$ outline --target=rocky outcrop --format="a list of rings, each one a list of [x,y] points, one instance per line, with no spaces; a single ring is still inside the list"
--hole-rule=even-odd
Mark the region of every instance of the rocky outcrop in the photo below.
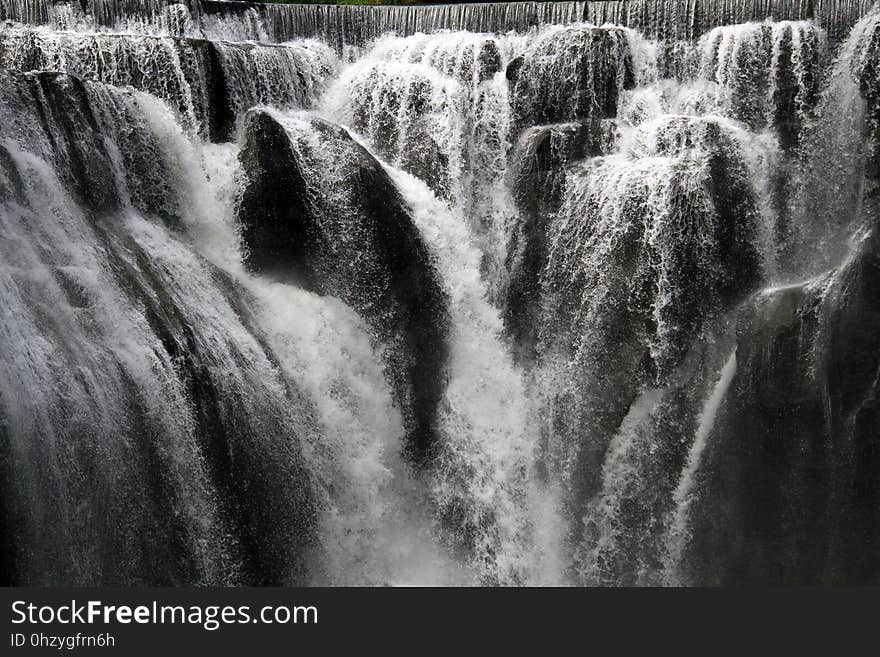
[[[510,91],[517,132],[529,126],[575,120],[595,120],[615,117],[620,92],[635,83],[632,55],[626,35],[622,29],[610,27],[574,26],[543,31],[531,42],[523,55],[512,60],[507,66],[506,76],[510,83]]]
[[[584,509],[598,492],[609,445],[642,390],[667,386],[694,344],[723,314],[732,309],[759,285],[763,274],[761,256],[761,216],[739,129],[718,119],[673,116],[639,127],[640,132],[617,153],[588,161],[570,170],[562,205],[546,229],[546,262],[539,276],[540,294],[536,349],[545,377],[557,383],[552,401],[557,458],[573,517],[581,520]]]
[[[504,318],[506,329],[514,339],[517,354],[528,362],[533,359],[540,308],[540,276],[547,259],[547,229],[562,201],[568,167],[582,159],[608,153],[614,141],[614,125],[612,121],[598,121],[555,124],[530,128],[521,136],[512,156],[513,165],[509,180],[518,208],[522,211],[523,223],[513,235],[509,264],[510,281],[504,308]]]
[[[880,336],[880,208],[878,204],[878,84],[877,65],[878,29],[870,25],[857,46],[852,68],[865,101],[868,136],[860,214],[846,223],[861,227],[848,258],[835,269],[804,284],[768,290],[756,297],[742,313],[738,323],[737,372],[703,460],[691,521],[691,539],[682,566],[690,582],[728,584],[862,584],[880,581]]]
[[[0,77],[0,98],[4,102],[0,114],[5,124],[4,133],[21,139],[48,161],[54,164],[62,183],[85,205],[95,212],[107,212],[119,206],[121,201],[113,181],[115,177],[113,164],[102,135],[92,103],[84,83],[75,77],[57,73],[38,73],[25,75],[2,73]],[[106,182],[98,187],[92,183],[96,179]],[[15,176],[14,168],[10,166],[10,175]]]
[[[354,130],[368,138],[381,157],[425,181],[438,196],[448,199],[454,187],[454,176],[449,166],[449,154],[437,140],[437,123],[443,121],[444,103],[456,104],[459,87],[439,82],[429,69],[422,65],[409,64],[404,68],[389,68],[385,63],[373,65],[364,75],[351,79],[347,93],[351,96]],[[472,81],[475,62],[471,52],[471,59],[462,63],[460,69],[449,64],[448,75],[460,75]]]
[[[784,584],[877,582],[880,578],[880,342],[880,240],[875,229],[840,270],[811,283],[762,294],[746,311],[739,330],[737,375],[700,473],[700,496],[693,512],[693,540],[685,565],[691,581],[725,584],[760,583]]]
[[[22,74],[0,73],[0,98],[4,104],[0,116],[6,123],[6,132],[51,164],[62,185],[83,205],[99,216],[113,212],[128,202],[145,213],[160,217],[170,225],[178,226],[180,222],[180,202],[176,178],[179,174],[167,153],[165,144],[157,138],[142,112],[152,100],[131,90],[115,89],[63,73],[40,72]]]
[[[700,76],[717,84],[716,100],[725,115],[747,124],[754,132],[774,127],[783,151],[791,151],[799,145],[802,131],[811,119],[819,97],[819,89],[826,52],[826,34],[812,22],[779,22],[718,27],[699,41],[701,51]]]
[[[311,410],[300,391],[287,384],[287,405],[298,410],[299,427],[291,427],[265,397],[260,385],[251,385],[247,401],[236,392],[231,373],[222,373],[214,364],[216,346],[207,341],[179,298],[167,291],[166,274],[152,262],[149,253],[135,252],[140,270],[126,279],[127,291],[139,304],[151,328],[173,361],[192,405],[192,411],[201,443],[207,472],[217,492],[217,506],[226,532],[223,548],[242,565],[230,578],[233,583],[263,586],[303,585],[309,581],[308,561],[316,547],[316,505],[307,468],[301,449]],[[213,272],[218,286],[223,292],[222,300],[236,312],[243,326],[257,336],[246,301],[221,271]],[[237,359],[246,359],[241,347],[232,341],[226,346]],[[159,470],[154,500],[166,499]],[[148,453],[142,458],[154,468],[161,462],[160,455]],[[266,358],[273,358],[267,347],[260,345],[266,352]],[[163,581],[164,573],[156,573],[157,581]],[[133,244],[127,244],[128,249],[139,249]]]
[[[403,412],[407,434],[407,450],[416,464],[428,463],[434,441],[433,423],[444,384],[447,319],[445,296],[409,210],[383,166],[341,128],[318,118],[285,127],[268,112],[254,109],[245,118],[241,156],[246,178],[238,207],[248,268],[295,283],[321,294],[337,296],[353,307],[370,325],[387,348],[384,354],[386,369]]]

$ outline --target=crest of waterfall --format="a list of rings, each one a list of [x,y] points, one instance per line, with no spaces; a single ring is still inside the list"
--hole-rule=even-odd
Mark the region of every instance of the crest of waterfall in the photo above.
[[[163,0],[91,0],[87,3],[46,0],[6,0],[0,6],[0,19],[7,22],[34,25],[44,25],[54,30],[90,32],[117,32],[179,36],[192,31],[194,27],[191,10],[198,12],[199,3],[176,3]]]
[[[157,96],[176,109],[187,128],[217,140],[227,140],[233,132],[235,120],[253,105],[267,104],[279,107],[307,107],[313,104],[337,69],[338,63],[334,52],[324,44],[308,41],[289,43],[282,46],[245,43],[233,43],[164,37],[64,32],[0,27],[0,66],[8,70],[27,71],[54,70],[118,86],[130,86]]]
[[[493,33],[524,32],[543,25],[588,22],[595,25],[613,24],[637,29],[650,38],[668,42],[693,41],[717,26],[762,21],[771,17],[777,20],[811,20],[825,29],[837,42],[845,39],[850,28],[873,7],[873,0],[661,0],[590,0],[579,2],[472,3],[456,5],[415,5],[403,6],[266,4],[223,0],[187,0],[178,3],[165,0],[90,0],[85,3],[50,0],[3,0],[0,4],[0,20],[48,26],[54,29],[90,31],[117,31],[236,40],[287,41],[298,38],[317,38],[341,50],[348,46],[362,46],[389,32],[400,36],[449,30]]]
[[[0,582],[18,584],[559,584],[866,583],[880,579],[876,440],[878,423],[878,126],[880,122],[880,18],[865,0],[627,0],[380,7],[147,0],[0,0],[0,367]]]

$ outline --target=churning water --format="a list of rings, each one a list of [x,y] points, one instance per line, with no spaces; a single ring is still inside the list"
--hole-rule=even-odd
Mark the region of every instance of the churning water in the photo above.
[[[880,18],[864,0],[636,0],[405,7],[265,5],[219,1],[103,0],[85,3],[0,1],[0,232],[0,570],[4,584],[348,584],[535,585],[874,582],[880,579],[880,216],[877,212]]]

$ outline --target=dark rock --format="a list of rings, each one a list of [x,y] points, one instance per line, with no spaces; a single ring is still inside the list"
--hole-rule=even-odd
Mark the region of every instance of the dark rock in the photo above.
[[[341,127],[314,118],[305,129],[321,142],[321,152],[314,152],[301,134],[291,134],[265,111],[253,110],[246,115],[241,160],[247,177],[238,210],[249,268],[297,283],[318,293],[338,296],[355,309],[371,325],[386,346],[385,366],[403,413],[407,434],[407,450],[416,464],[427,464],[433,448],[435,415],[445,384],[447,314],[445,296],[405,202],[382,166]]]
[[[700,495],[693,514],[693,540],[686,559],[687,570],[693,582],[728,584],[862,584],[880,581],[880,430],[877,411],[880,391],[880,244],[876,230],[840,270],[810,284],[784,289],[756,299],[742,318],[738,341],[738,371],[724,411],[720,416],[700,476]]]
[[[30,112],[35,110],[42,121],[47,141],[53,145],[58,163],[67,161],[68,176],[76,194],[92,209],[98,212],[106,212],[118,206],[120,202],[113,184],[114,176],[112,162],[104,144],[103,136],[99,127],[83,82],[75,77],[60,73],[40,73],[17,78],[33,86]],[[95,185],[94,180],[106,180],[107,184]]]
[[[210,40],[187,38],[179,38],[174,40],[182,71],[191,91],[192,103],[201,134],[212,142],[219,143],[230,141],[234,135],[237,120],[230,96],[222,58],[216,44]],[[182,117],[186,116],[185,96],[180,97],[181,106],[177,108]]]
[[[522,69],[525,63],[524,57],[520,55],[509,62],[506,68],[505,73],[507,80],[514,83],[518,80]]]
[[[252,112],[248,114],[244,132],[244,143],[240,156],[248,180],[243,189],[238,209],[247,266],[252,270],[294,280],[305,287],[314,288],[318,285],[314,270],[308,266],[309,251],[320,241],[319,230],[312,220],[307,194],[306,180],[290,144],[286,130],[266,112]]]
[[[400,167],[422,180],[432,189],[438,197],[448,199],[452,190],[453,182],[450,178],[448,158],[431,133],[430,117],[422,117],[412,121],[405,133],[400,151]]]
[[[584,26],[572,26],[563,30],[538,37],[523,56],[514,60],[508,65],[507,76],[510,81],[511,100],[517,131],[530,126],[576,120],[593,120],[616,117],[619,93],[634,84],[635,79],[631,52],[624,32],[616,28]]]
[[[502,69],[502,60],[500,51],[495,40],[489,39],[484,42],[479,52],[477,61],[478,79],[481,82],[491,78]]]
[[[608,152],[613,142],[614,123],[598,121],[593,123],[571,123],[536,127],[528,130],[522,135],[512,157],[512,176],[510,182],[516,202],[522,213],[523,223],[514,236],[508,268],[510,272],[510,282],[503,316],[507,330],[514,339],[518,356],[528,361],[533,359],[540,304],[540,274],[546,264],[547,228],[562,199],[567,168],[574,162]]]
[[[572,170],[567,178],[566,200],[544,230],[546,262],[541,270],[535,352],[540,363],[559,363],[551,376],[558,382],[553,407],[553,438],[559,445],[568,509],[575,520],[575,535],[584,535],[579,524],[585,509],[599,492],[608,446],[641,390],[666,387],[695,342],[757,287],[762,277],[760,214],[741,146],[715,119],[671,116],[665,124],[651,128],[655,138],[643,153],[610,155]],[[648,167],[634,165],[644,157]]]

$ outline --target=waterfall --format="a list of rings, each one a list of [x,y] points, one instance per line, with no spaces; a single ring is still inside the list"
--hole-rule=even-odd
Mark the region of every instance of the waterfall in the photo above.
[[[871,60],[861,56],[876,23],[876,18],[872,15],[863,19],[853,28],[851,36],[840,50],[828,76],[829,80],[817,101],[815,127],[808,136],[804,149],[805,168],[797,180],[799,191],[791,213],[797,218],[809,218],[809,228],[793,231],[789,241],[794,244],[802,259],[789,267],[789,280],[794,281],[818,274],[844,260],[850,249],[850,237],[855,231],[862,199],[862,178],[852,173],[866,166],[867,153],[864,136],[868,119],[865,100],[858,91],[859,81],[852,73],[856,70],[859,78],[866,79],[868,75],[857,70]]]
[[[15,463],[15,479],[4,478],[8,508],[21,541],[14,556],[15,574],[28,582],[236,582],[246,569],[260,569],[260,580],[297,581],[302,571],[297,546],[307,544],[311,497],[303,482],[297,402],[240,309],[238,292],[224,292],[224,277],[195,254],[173,227],[189,212],[206,210],[188,187],[188,145],[168,109],[151,97],[51,74],[5,78],[4,89],[4,277],[3,354],[8,372],[2,397],[7,462]],[[241,507],[245,494],[267,501],[261,510]],[[279,549],[253,542],[258,536],[289,548]]]
[[[669,534],[673,543],[670,547],[670,563],[666,577],[674,578],[681,545],[687,540],[685,533],[688,527],[688,518],[690,499],[697,485],[696,477],[699,470],[701,457],[711,435],[721,405],[736,373],[736,356],[735,351],[728,359],[721,371],[718,382],[703,407],[692,446],[688,456],[687,463],[673,497],[675,512]]]
[[[837,40],[845,39],[849,30],[874,4],[872,0],[634,0],[601,0],[542,2],[478,3],[451,5],[405,5],[399,6],[266,4],[225,0],[93,0],[83,3],[60,0],[4,0],[0,5],[0,20],[51,26],[55,29],[182,35],[219,39],[283,42],[298,38],[317,38],[338,48],[363,45],[388,32],[402,36],[443,31],[521,33],[542,25],[587,22],[597,25],[612,24],[635,28],[648,36],[666,41],[695,40],[715,27],[767,20],[813,20]]]
[[[878,162],[880,15],[864,0],[627,0],[402,6],[283,5],[215,0],[91,0],[87,3],[0,0],[0,364],[0,581],[17,585],[632,585],[870,583],[880,580],[880,488],[876,487],[880,344]]]
[[[534,443],[534,430],[521,373],[515,369],[501,341],[502,325],[498,311],[490,305],[479,273],[480,253],[476,248],[463,247],[469,240],[469,230],[462,218],[451,212],[419,180],[398,171],[393,177],[414,210],[413,218],[438,257],[440,272],[449,291],[453,321],[451,340],[453,345],[447,389],[439,422],[443,446],[431,493],[443,516],[450,520],[454,542],[464,542],[481,568],[487,570],[483,581],[505,584],[528,582],[537,557],[530,550],[534,544],[531,510],[534,491],[531,485]]]
[[[239,171],[235,144],[208,146],[203,156],[211,180],[204,190],[220,221],[193,221],[189,227],[203,253],[219,266],[235,274],[254,298],[255,320],[276,357],[278,369],[313,401],[313,428],[303,446],[320,502],[318,522],[326,551],[308,583],[330,585],[379,585],[418,582],[442,585],[468,582],[467,574],[430,541],[430,524],[423,519],[427,503],[402,459],[398,448],[404,432],[403,421],[382,371],[381,359],[367,327],[350,308],[335,299],[325,299],[297,287],[249,275],[242,266],[240,240],[232,210]]]
[[[335,54],[324,44],[306,41],[275,45],[216,42],[166,37],[60,32],[11,28],[0,30],[0,66],[12,71],[49,70],[63,71],[82,78],[120,86],[130,86],[157,96],[176,109],[187,127],[215,140],[226,140],[234,131],[234,119],[256,104],[270,104],[280,107],[305,107],[314,103],[339,66]]]

